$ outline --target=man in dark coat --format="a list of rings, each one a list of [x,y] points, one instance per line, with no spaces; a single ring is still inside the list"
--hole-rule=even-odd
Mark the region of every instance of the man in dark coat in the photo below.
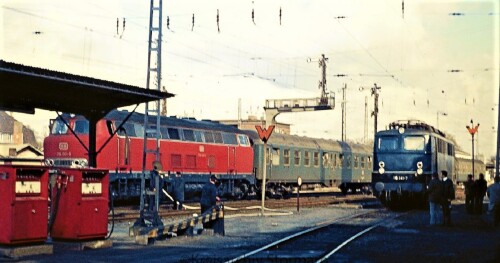
[[[464,182],[465,192],[465,204],[466,212],[469,214],[473,214],[474,210],[474,201],[476,193],[475,192],[475,183],[473,179],[473,175],[472,174],[468,174],[468,178],[466,182]]]
[[[443,191],[443,186],[440,180],[439,179],[437,174],[433,174],[428,186],[427,192],[429,200],[430,225],[435,225],[439,223],[439,207],[442,201]]]
[[[474,202],[474,213],[480,215],[482,214],[484,197],[486,193],[487,189],[487,183],[485,179],[484,178],[484,174],[480,173],[479,175],[479,179],[475,180],[476,194]]]
[[[455,191],[453,183],[447,176],[448,176],[447,171],[441,171],[441,172],[443,179],[442,178],[443,190],[443,202],[442,206],[443,212],[443,225],[447,226],[451,226],[451,201],[456,198],[455,197]]]
[[[180,172],[178,171],[177,171],[174,178],[173,179],[172,185],[173,189],[173,195],[174,201],[173,199],[174,204],[173,206],[174,210],[182,210],[183,208],[184,199],[185,183]]]
[[[201,200],[200,198],[201,213],[202,215],[206,212],[211,210],[213,206],[215,206],[217,202],[217,201],[221,201],[217,195],[217,190],[216,186],[217,178],[213,175],[212,175],[209,180],[210,181],[206,183],[202,189]],[[209,223],[205,223],[203,224],[204,228],[211,228],[213,224]]]

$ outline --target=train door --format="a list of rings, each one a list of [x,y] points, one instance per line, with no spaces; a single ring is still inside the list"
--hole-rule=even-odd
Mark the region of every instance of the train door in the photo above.
[[[119,169],[126,169],[131,166],[130,165],[130,159],[131,155],[130,148],[130,139],[129,135],[131,131],[131,126],[126,124],[125,124],[118,130],[117,135],[118,141],[117,148],[117,154],[118,162]]]
[[[227,161],[228,159],[228,164],[227,173],[230,174],[235,174],[236,172],[236,147],[234,146],[228,146],[228,156]]]

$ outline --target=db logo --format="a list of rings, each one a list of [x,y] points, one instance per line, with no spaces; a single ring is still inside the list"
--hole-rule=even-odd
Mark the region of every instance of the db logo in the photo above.
[[[68,150],[68,143],[66,142],[60,142],[58,146],[59,148],[59,150],[63,150],[64,151]]]

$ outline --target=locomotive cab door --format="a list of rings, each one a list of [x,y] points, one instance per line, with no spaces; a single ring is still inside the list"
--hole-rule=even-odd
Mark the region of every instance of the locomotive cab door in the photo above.
[[[236,172],[236,147],[232,146],[228,146],[228,152],[227,150],[228,158],[227,157],[228,162],[227,173],[230,174],[235,174]]]

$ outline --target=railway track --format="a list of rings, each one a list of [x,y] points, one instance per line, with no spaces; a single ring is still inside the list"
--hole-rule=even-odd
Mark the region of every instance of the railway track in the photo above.
[[[349,243],[359,238],[374,229],[384,224],[390,225],[393,220],[402,215],[392,213],[388,211],[381,211],[377,210],[373,211],[360,210],[357,214],[341,218],[312,227],[289,236],[229,260],[225,263],[242,262],[287,262],[290,260],[297,260],[301,262],[324,262],[342,260],[341,256],[336,258],[338,252],[344,247],[349,245]]]
[[[315,207],[331,205],[362,206],[370,205],[376,202],[376,198],[372,196],[358,194],[360,195],[335,196],[301,197],[299,201],[300,203],[300,207]],[[226,207],[225,214],[228,215],[246,213],[255,213],[256,211],[260,211],[261,201],[259,200],[245,200],[241,201],[228,201],[223,203]],[[198,203],[188,203],[187,206],[193,207],[196,209],[188,209],[180,211],[172,210],[171,205],[161,205],[159,213],[160,217],[177,217],[181,218],[190,216],[194,213],[198,213],[200,212]],[[124,206],[122,207],[116,207],[114,213],[114,218],[115,222],[132,221],[139,218],[139,208],[136,206]],[[273,209],[288,209],[297,206],[297,198],[289,198],[291,199],[273,200],[266,200],[265,204],[266,208]],[[109,219],[112,220],[113,216],[110,212]]]

